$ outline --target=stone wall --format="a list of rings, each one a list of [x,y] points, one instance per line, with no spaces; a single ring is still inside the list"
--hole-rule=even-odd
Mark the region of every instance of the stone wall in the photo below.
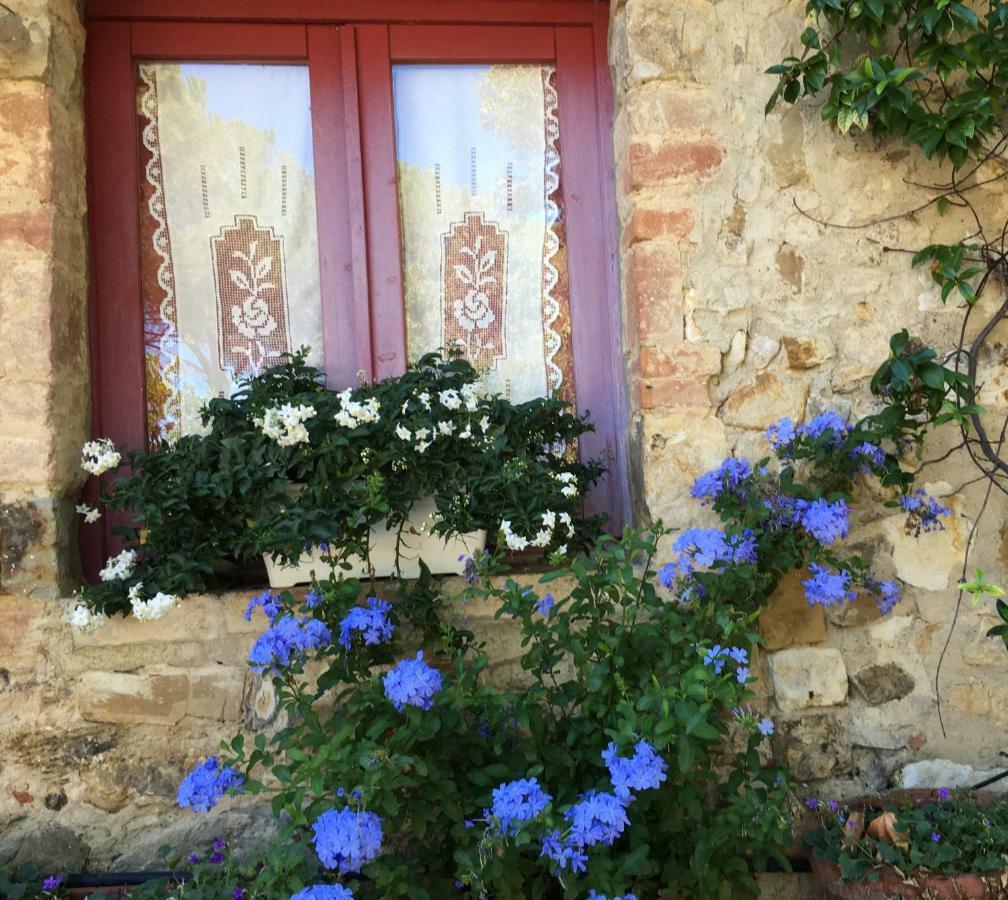
[[[781,0],[626,0],[612,5],[611,58],[617,88],[616,149],[628,377],[632,398],[632,485],[638,519],[683,527],[703,520],[687,491],[693,478],[728,454],[763,455],[762,431],[771,419],[834,408],[856,415],[868,410],[867,378],[886,354],[887,335],[905,323],[937,347],[949,347],[959,314],[942,306],[927,278],[885,247],[912,247],[964,233],[961,220],[897,221],[859,231],[823,228],[794,206],[823,219],[852,223],[900,210],[925,197],[909,184],[939,176],[902,147],[831,135],[811,105],[762,116],[771,81],[760,73],[792,47],[802,26],[800,5]],[[148,867],[162,842],[183,848],[214,834],[260,835],[267,823],[253,807],[232,802],[205,819],[172,808],[178,777],[235,730],[271,724],[271,692],[242,665],[255,629],[240,616],[248,594],[192,598],[159,623],[116,622],[91,635],[71,635],[58,603],[74,582],[78,447],[87,434],[86,270],[80,66],[84,32],[72,0],[8,0],[13,16],[0,7],[0,655],[0,859],[58,857],[66,868]],[[863,602],[827,614],[807,608],[795,579],[785,585],[762,620],[767,646],[759,661],[765,705],[777,721],[776,754],[819,791],[845,792],[889,783],[902,774],[921,783],[966,782],[997,766],[1008,709],[1004,692],[1008,653],[982,635],[993,622],[989,601],[963,606],[947,652],[942,683],[947,739],[938,726],[933,681],[955,608],[957,572],[981,490],[968,463],[957,457],[928,470],[927,481],[957,511],[947,533],[908,539],[899,517],[874,513],[860,522],[853,542],[875,558],[880,574],[902,578],[908,597],[885,621]],[[974,555],[995,581],[1005,576],[1004,507],[994,504]],[[515,649],[484,611],[470,610],[471,623],[492,642],[506,678]]]
[[[774,81],[761,73],[796,48],[805,5],[775,0],[624,0],[613,4],[609,46],[617,96],[615,132],[628,376],[635,405],[631,430],[636,511],[641,522],[659,518],[678,528],[702,523],[704,516],[687,494],[693,478],[731,453],[757,460],[769,451],[761,432],[779,416],[802,418],[830,408],[856,417],[870,411],[869,377],[888,354],[888,336],[904,326],[940,350],[952,348],[962,310],[943,306],[927,271],[911,271],[907,249],[960,238],[973,228],[963,218],[922,215],[856,230],[825,227],[814,220],[856,225],[916,207],[932,195],[912,184],[941,182],[943,173],[910,148],[865,137],[840,137],[821,122],[817,105],[781,106],[766,118],[762,111]],[[816,790],[842,792],[884,785],[904,776],[908,783],[968,782],[1002,766],[1007,706],[1000,687],[1008,673],[1008,652],[983,634],[995,621],[990,597],[974,608],[965,600],[946,654],[940,684],[947,738],[939,727],[934,680],[954,615],[965,544],[985,488],[962,453],[925,470],[923,484],[956,512],[945,533],[906,537],[902,517],[875,505],[851,535],[853,548],[874,559],[881,576],[901,579],[906,599],[883,621],[869,601],[828,612],[807,608],[797,577],[785,584],[761,622],[767,645],[761,664],[768,708],[777,721],[776,754],[800,779],[821,782]],[[973,559],[996,583],[1006,578],[1005,504],[996,497],[978,534]],[[1003,419],[1006,412],[1004,338],[988,362],[985,401]],[[975,198],[992,215],[1006,207],[1004,194],[986,193]],[[937,434],[924,457],[938,457],[959,438]]]

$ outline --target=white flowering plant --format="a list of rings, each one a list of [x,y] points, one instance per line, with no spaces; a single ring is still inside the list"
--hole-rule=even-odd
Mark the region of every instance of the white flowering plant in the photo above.
[[[306,364],[303,352],[245,382],[231,398],[209,400],[202,415],[207,432],[184,436],[149,453],[130,453],[127,472],[107,482],[100,506],[128,512],[133,523],[120,529],[125,549],[102,568],[100,584],[84,588],[76,615],[130,613],[150,618],[163,613],[185,594],[210,589],[258,564],[263,553],[293,562],[308,549],[319,545],[335,567],[353,557],[369,560],[371,527],[383,524],[402,535],[417,502],[433,497],[436,512],[425,525],[432,534],[447,536],[483,529],[510,550],[562,556],[590,544],[603,526],[602,518],[583,516],[583,498],[606,471],[602,460],[578,461],[577,442],[593,426],[555,396],[518,403],[481,391],[477,372],[464,360],[435,353],[422,357],[401,376],[337,392],[325,388],[322,372]],[[108,441],[93,441],[86,446],[81,465],[100,475],[123,464],[119,452]],[[102,510],[82,505],[79,510],[86,523],[99,521]]]

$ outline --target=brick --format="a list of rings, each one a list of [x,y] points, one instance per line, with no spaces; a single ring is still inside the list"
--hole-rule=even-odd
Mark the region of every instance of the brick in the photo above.
[[[637,399],[637,408],[643,410],[680,407],[707,409],[712,405],[708,389],[709,376],[681,377],[659,378],[642,381],[638,384]]]
[[[185,714],[189,695],[189,680],[184,673],[168,670],[160,672],[150,672],[135,674],[101,671],[84,673],[78,689],[78,707],[82,718],[91,722],[172,725],[180,721]]]
[[[624,247],[646,240],[662,237],[686,238],[691,232],[695,224],[692,209],[661,210],[637,207],[633,210],[621,236]]]
[[[688,177],[693,180],[701,181],[711,176],[722,164],[724,153],[720,146],[710,141],[693,141],[677,143],[666,143],[655,146],[645,143],[633,143],[629,148],[624,161],[623,186],[626,192],[659,185]]]
[[[668,351],[653,347],[641,347],[639,357],[639,370],[642,377],[647,379],[693,375],[715,375],[721,372],[721,354],[718,348],[707,345],[682,345]]]
[[[53,226],[50,213],[44,207],[33,210],[5,213],[0,213],[0,241],[15,240],[33,248],[45,252],[51,252],[53,244]]]
[[[760,613],[758,625],[766,650],[774,651],[795,645],[822,643],[826,638],[826,627],[824,609],[820,606],[809,606],[801,583],[803,574],[797,571],[786,574]]]
[[[800,647],[782,650],[768,656],[777,705],[785,712],[792,712],[811,708],[833,706],[845,703],[848,695],[848,677],[843,658],[838,650],[831,648]]]
[[[189,695],[186,707],[186,715],[201,718],[212,719],[225,722],[237,721],[240,716],[246,676],[249,670],[234,666],[211,666],[189,671]]]
[[[623,257],[625,308],[630,319],[631,331],[636,331],[642,343],[649,343],[648,337],[670,337],[677,341],[681,340],[684,332],[684,316],[682,295],[681,272],[675,249],[662,242],[648,242],[634,245]]]

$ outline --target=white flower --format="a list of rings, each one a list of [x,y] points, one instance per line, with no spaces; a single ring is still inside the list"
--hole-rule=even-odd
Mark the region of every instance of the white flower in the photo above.
[[[303,423],[316,415],[315,407],[304,405],[294,406],[290,404],[285,404],[279,408],[275,407],[266,410],[263,417],[254,419],[253,423],[268,437],[281,446],[290,446],[300,443],[307,443],[310,439],[309,433]]]
[[[455,427],[454,423],[447,421],[439,421],[437,424],[437,428],[442,435],[449,436],[453,434]]]
[[[117,468],[121,463],[121,454],[117,451],[109,438],[103,438],[85,443],[82,448],[81,467],[87,472],[96,476],[100,475],[107,471]]]
[[[68,611],[66,618],[72,628],[78,631],[85,631],[94,629],[103,625],[107,622],[107,617],[102,613],[94,612],[78,602],[73,609]]]
[[[411,432],[407,429],[400,423],[396,426],[395,433],[401,440],[405,441],[409,441],[411,438]]]
[[[148,621],[162,618],[171,609],[179,603],[178,598],[173,595],[159,592],[145,602],[131,596],[131,605],[134,616],[140,621]]]
[[[542,514],[541,518],[545,527],[551,530],[556,527],[556,515],[552,510],[548,510]]]
[[[101,512],[96,508],[89,507],[87,504],[80,504],[76,506],[76,512],[81,515],[82,515],[86,524],[92,524],[98,521],[101,517]]]
[[[476,384],[472,383],[466,383],[461,389],[461,393],[465,406],[468,411],[476,411],[479,401]]]
[[[425,441],[421,440],[415,444],[415,449],[418,453],[422,453],[431,446],[431,441]]]
[[[417,398],[422,405],[426,410],[430,410],[430,400],[431,398],[429,392],[421,392]]]
[[[124,550],[118,555],[107,560],[106,566],[98,573],[101,580],[106,582],[118,579],[128,578],[132,573],[135,564],[136,556],[136,550]]]
[[[568,552],[568,545],[565,543],[560,545],[557,549],[557,553],[562,556],[566,556]]]
[[[351,399],[351,391],[348,389],[336,395],[340,398],[341,407],[335,416],[337,423],[345,427],[353,428],[363,424],[379,421],[380,416],[380,403],[374,398],[370,398],[362,402],[356,402]],[[404,414],[406,405],[404,402],[403,407]]]
[[[140,593],[143,587],[143,582],[141,581],[133,585],[129,590],[127,595],[132,605],[140,600]]]
[[[431,431],[425,427],[421,427],[415,430],[414,435],[415,439],[419,442],[425,441],[431,435]]]
[[[536,547],[546,547],[552,541],[552,531],[547,529],[541,529],[532,541],[532,545]]]
[[[484,415],[480,420],[479,425],[481,429],[484,434],[489,430],[490,425],[490,421],[488,416]]]
[[[409,402],[407,399],[406,401],[404,401],[401,407],[401,411],[403,415],[407,414],[407,410]]]
[[[459,438],[467,440],[473,438],[472,431],[468,425],[464,430],[459,433]]]
[[[567,529],[567,533],[568,537],[573,537],[575,532],[570,514],[566,512],[562,512],[558,517],[561,524],[565,525]]]
[[[458,391],[454,389],[447,389],[439,392],[439,400],[442,405],[451,410],[458,410],[462,405],[462,399]]]
[[[563,472],[554,474],[555,479],[565,485],[561,490],[561,495],[569,497],[576,497],[578,493],[576,476],[570,472]]]
[[[510,520],[505,520],[501,522],[500,531],[505,536],[505,541],[509,549],[519,551],[526,549],[529,545],[528,539],[513,532],[511,525]]]

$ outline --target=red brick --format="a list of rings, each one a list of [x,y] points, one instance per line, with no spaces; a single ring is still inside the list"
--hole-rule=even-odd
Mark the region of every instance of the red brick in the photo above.
[[[40,208],[29,212],[0,213],[0,241],[17,240],[34,248],[46,252],[51,252],[53,244],[53,223],[48,210]]]
[[[625,247],[642,241],[662,237],[686,238],[693,229],[694,221],[692,209],[663,210],[639,208],[634,209],[623,231],[622,238]]]
[[[708,389],[709,376],[656,378],[642,380],[637,387],[637,408],[643,410],[674,407],[709,408],[711,404]]]
[[[642,343],[654,343],[647,338],[654,336],[681,338],[683,331],[683,317],[681,273],[673,246],[647,242],[633,246],[623,257],[625,306],[633,320],[631,325],[639,333]]]
[[[628,192],[643,187],[652,186],[689,176],[702,180],[710,175],[720,167],[724,154],[721,147],[708,141],[681,142],[656,146],[642,143],[631,144],[627,155],[624,174],[624,187]]]
[[[653,347],[641,347],[639,357],[640,376],[645,379],[666,378],[670,377],[677,378],[693,375],[717,375],[721,368],[721,353],[716,347],[704,345],[679,345],[669,352]]]

